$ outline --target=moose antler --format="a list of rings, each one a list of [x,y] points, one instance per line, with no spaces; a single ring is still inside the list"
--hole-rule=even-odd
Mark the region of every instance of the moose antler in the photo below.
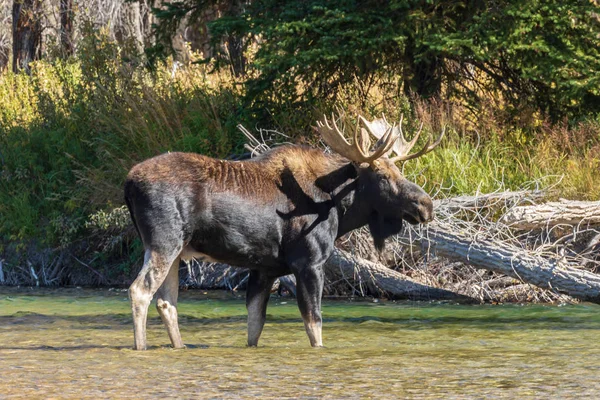
[[[398,138],[394,133],[393,127],[390,127],[381,133],[380,139],[372,153],[369,151],[371,141],[368,134],[365,130],[360,128],[360,124],[358,123],[355,130],[352,145],[347,141],[343,133],[337,126],[335,115],[332,113],[331,123],[324,114],[323,121],[317,121],[317,125],[315,128],[321,135],[326,144],[330,147],[337,153],[354,162],[374,164],[377,159],[383,156],[392,149],[392,147]],[[358,120],[366,121],[361,115]],[[337,113],[340,120],[341,118],[341,113]]]
[[[432,145],[430,137],[425,146],[418,152],[409,155],[409,153],[416,143],[424,126],[422,122],[417,133],[410,142],[406,141],[402,129],[403,115],[398,126],[390,125],[383,114],[381,118],[371,121],[367,121],[364,117],[360,117],[363,123],[372,134],[381,140],[381,139],[387,131],[391,129],[398,138],[394,143],[391,149],[390,153],[396,153],[395,157],[390,158],[391,162],[405,161],[419,157],[431,151],[440,144],[445,132],[445,127],[444,127],[440,136]]]

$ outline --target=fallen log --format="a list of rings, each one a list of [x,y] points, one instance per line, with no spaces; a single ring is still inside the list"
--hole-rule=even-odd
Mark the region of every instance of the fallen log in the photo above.
[[[596,225],[600,225],[600,201],[578,201],[561,199],[560,201],[531,206],[520,206],[512,208],[502,217],[501,222],[516,230],[530,230],[547,228],[562,224],[569,225],[578,225],[583,224]]]
[[[432,252],[437,256],[459,261],[476,267],[498,272],[535,286],[571,296],[581,300],[600,303],[600,275],[592,273],[565,263],[558,259],[550,259],[536,255],[521,248],[507,243],[497,242],[487,237],[458,232],[443,222],[431,224],[420,232],[413,232],[413,240],[421,245],[424,251]]]
[[[532,203],[542,199],[547,196],[547,192],[539,190],[532,191],[528,190],[520,191],[507,191],[484,194],[472,195],[466,195],[447,198],[434,200],[434,206],[436,210],[442,210],[446,212],[453,213],[466,210],[476,211],[483,208],[504,207],[510,207],[519,205],[525,203]]]
[[[336,248],[325,264],[325,271],[328,276],[332,276],[353,281],[358,281],[366,285],[371,293],[382,293],[389,297],[399,299],[428,300],[451,300],[474,301],[472,298],[446,290],[425,285],[414,281],[407,276],[380,264],[369,261],[353,255],[345,251]]]

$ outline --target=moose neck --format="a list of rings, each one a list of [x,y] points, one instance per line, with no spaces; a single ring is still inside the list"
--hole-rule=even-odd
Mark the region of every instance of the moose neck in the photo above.
[[[356,166],[351,163],[347,163],[329,175],[325,185],[328,186],[328,192],[332,194],[333,200],[338,213],[338,231],[337,238],[353,230],[364,226],[368,223],[371,212],[371,207],[362,187],[360,178]]]

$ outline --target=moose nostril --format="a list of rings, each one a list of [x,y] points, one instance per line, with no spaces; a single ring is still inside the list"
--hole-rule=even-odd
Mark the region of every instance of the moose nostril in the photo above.
[[[419,212],[419,213],[421,217],[421,221],[425,223],[431,221],[433,218],[433,214],[429,209],[424,207],[420,207]]]
[[[433,211],[430,211],[428,215],[428,219],[426,219],[426,222],[430,222],[433,221],[435,216]]]
[[[425,209],[432,211],[433,209],[433,203],[430,197],[429,196],[425,196],[421,198],[419,202],[421,206]]]
[[[429,196],[424,196],[419,199],[418,211],[421,218],[422,222],[429,222],[434,219],[433,202]]]

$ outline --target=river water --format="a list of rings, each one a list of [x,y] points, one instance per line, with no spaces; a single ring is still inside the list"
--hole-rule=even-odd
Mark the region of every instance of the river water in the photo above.
[[[243,294],[193,291],[183,292],[180,299],[180,326],[187,349],[174,351],[168,347],[169,340],[155,309],[151,306],[148,331],[149,351],[132,351],[132,326],[127,293],[123,291],[70,289],[44,290],[0,288],[0,398],[233,398],[600,398],[600,306],[588,304],[560,306],[548,305],[455,305],[445,303],[326,300],[323,307],[325,349],[311,349],[294,300],[274,297],[270,300],[267,323],[258,348],[246,348],[246,316]]]

